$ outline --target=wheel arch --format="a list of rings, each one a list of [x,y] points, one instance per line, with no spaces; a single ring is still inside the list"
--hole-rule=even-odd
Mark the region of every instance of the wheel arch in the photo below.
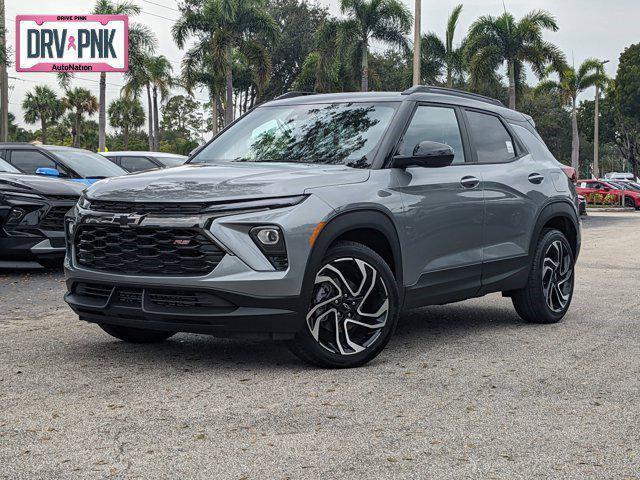
[[[402,256],[398,233],[395,225],[387,214],[374,208],[368,209],[359,209],[342,212],[328,220],[316,238],[311,250],[305,271],[303,286],[303,292],[308,292],[314,282],[310,272],[316,271],[320,266],[321,261],[330,247],[337,242],[343,240],[350,240],[364,245],[375,251],[385,259],[393,273],[399,288],[402,292],[403,279]]]
[[[550,203],[543,208],[538,216],[531,239],[529,250],[530,257],[533,258],[537,242],[543,230],[547,228],[554,228],[560,231],[564,234],[572,248],[574,254],[574,258],[577,259],[580,249],[580,231],[579,218],[576,212],[576,207],[564,199]]]

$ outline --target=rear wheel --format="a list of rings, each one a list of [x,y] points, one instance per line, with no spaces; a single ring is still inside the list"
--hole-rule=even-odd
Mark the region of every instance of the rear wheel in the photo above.
[[[103,324],[99,324],[100,328],[110,335],[125,342],[134,343],[154,343],[161,342],[174,335],[176,332],[142,329],[117,325]]]
[[[512,297],[513,304],[518,314],[526,321],[533,323],[557,323],[566,315],[572,299],[574,284],[574,256],[570,245],[563,233],[557,230],[544,230],[538,242],[527,284],[524,288],[515,292]]]
[[[314,285],[305,319],[305,324],[294,340],[289,343],[291,350],[304,361],[326,368],[345,368],[361,366],[376,357],[387,344],[396,327],[399,311],[398,287],[390,268],[380,255],[366,246],[353,242],[339,242],[327,252],[318,271],[314,273]]]
[[[633,198],[629,197],[625,197],[625,206],[629,208],[633,208],[637,209],[636,204],[635,206],[635,201]]]

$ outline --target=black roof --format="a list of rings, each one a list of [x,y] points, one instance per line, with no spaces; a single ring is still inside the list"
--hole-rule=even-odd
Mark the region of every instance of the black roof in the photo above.
[[[310,103],[357,102],[386,101],[400,102],[405,101],[420,101],[456,105],[481,109],[497,113],[505,118],[520,121],[527,120],[527,116],[519,112],[507,108],[499,101],[491,98],[465,91],[440,87],[426,86],[419,85],[402,92],[354,92],[319,94],[314,94],[307,92],[289,92],[266,104],[273,105],[292,105]]]

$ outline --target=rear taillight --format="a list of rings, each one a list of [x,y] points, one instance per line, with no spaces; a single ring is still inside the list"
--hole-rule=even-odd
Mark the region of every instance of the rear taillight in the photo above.
[[[567,176],[574,184],[577,183],[577,179],[578,180],[576,171],[573,167],[567,166],[562,166],[562,169]]]

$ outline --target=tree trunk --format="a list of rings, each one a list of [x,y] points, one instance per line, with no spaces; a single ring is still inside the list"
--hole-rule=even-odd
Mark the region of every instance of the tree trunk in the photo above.
[[[452,70],[451,66],[448,65],[447,68],[447,87],[449,88],[453,88],[453,83]]]
[[[153,114],[154,118],[153,119],[154,141],[154,151],[159,151],[160,142],[159,133],[158,110],[157,88],[154,85],[153,90]]]
[[[516,97],[515,74],[515,63],[510,61],[508,63],[509,85],[508,89],[509,103],[509,108],[515,110],[516,108]]]
[[[41,118],[41,138],[42,144],[47,144],[47,123],[45,119]]]
[[[218,96],[214,94],[212,97],[211,101],[212,105],[212,133],[214,137],[217,135],[218,131],[218,116],[219,114],[217,102],[216,97]]]
[[[148,139],[149,151],[153,151],[154,146],[153,123],[153,109],[151,95],[150,86],[147,82],[146,86],[148,105]]]
[[[227,62],[225,75],[226,85],[225,113],[225,126],[227,126],[233,122],[234,117],[233,94],[233,83],[232,60],[232,55],[230,45],[226,49],[226,60]]]
[[[127,123],[125,123],[123,130],[123,134],[124,150],[127,151],[129,150],[129,128]]]
[[[367,42],[364,42],[362,48],[362,69],[361,76],[362,74],[361,83],[361,92],[368,92],[368,75],[369,71],[368,64],[368,46]]]
[[[106,73],[102,71],[100,75],[99,88],[99,143],[98,150],[101,152],[105,151],[106,143]]]
[[[76,148],[80,148],[80,140],[81,118],[81,113],[77,110],[76,113],[74,121],[74,127],[75,133],[74,131],[73,146]]]
[[[573,99],[572,106],[572,114],[571,118],[572,122],[572,153],[571,162],[572,166],[576,171],[576,172],[580,178],[579,167],[579,135],[577,117],[576,99]]]

